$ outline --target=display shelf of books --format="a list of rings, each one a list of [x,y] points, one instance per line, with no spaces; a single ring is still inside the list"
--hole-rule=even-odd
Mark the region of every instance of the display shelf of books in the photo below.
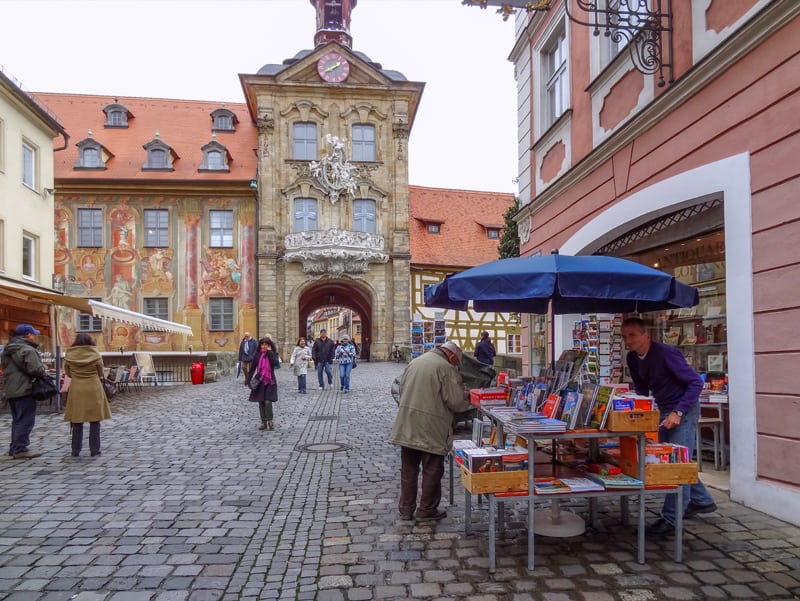
[[[700,303],[696,307],[684,308],[660,315],[651,325],[651,338],[679,348],[696,371],[700,373],[727,373],[727,318],[725,308],[725,295],[724,282],[720,280],[695,284],[699,291]]]
[[[622,374],[622,342],[620,334],[622,314],[599,313],[583,315],[581,320],[573,322],[573,349],[586,352],[588,356],[586,366],[590,381],[602,384],[607,384],[620,381]]]

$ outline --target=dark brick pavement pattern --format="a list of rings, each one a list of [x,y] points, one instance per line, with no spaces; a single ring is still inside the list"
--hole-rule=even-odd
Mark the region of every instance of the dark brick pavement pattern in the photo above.
[[[299,395],[290,369],[279,370],[280,400],[275,407],[276,431],[258,431],[257,407],[247,402],[242,379],[229,378],[202,386],[152,387],[117,395],[112,404],[114,418],[103,423],[103,455],[70,458],[68,427],[59,415],[44,409],[37,421],[32,446],[45,454],[29,461],[0,459],[0,601],[194,601],[284,599],[335,601],[414,599],[486,601],[646,601],[668,599],[800,599],[800,529],[738,505],[717,492],[718,513],[688,521],[683,564],[672,562],[672,543],[647,542],[647,565],[637,564],[634,531],[618,525],[616,503],[602,503],[598,527],[570,540],[537,537],[535,572],[526,571],[525,504],[506,503],[506,532],[498,536],[498,570],[489,576],[485,505],[475,505],[476,534],[463,535],[462,491],[456,483],[456,504],[441,523],[416,524],[397,520],[399,450],[385,443],[396,411],[388,386],[405,366],[392,363],[361,363],[353,375],[353,391],[346,396],[332,389]],[[307,453],[302,446],[341,442],[343,451]],[[10,416],[0,416],[0,449],[8,448]],[[586,505],[575,501],[569,507],[582,513]],[[659,501],[647,507],[654,518]]]

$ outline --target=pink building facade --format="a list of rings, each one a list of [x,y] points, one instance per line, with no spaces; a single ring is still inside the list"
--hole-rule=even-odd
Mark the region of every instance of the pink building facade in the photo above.
[[[662,35],[673,80],[659,87],[658,74],[645,74],[636,68],[625,45],[570,20],[562,1],[553,2],[549,11],[517,14],[516,42],[511,55],[518,81],[520,198],[524,206],[517,218],[524,256],[559,249],[562,254],[611,254],[636,260],[671,272],[701,290],[701,305],[694,313],[654,316],[653,331],[681,338],[688,358],[700,372],[720,370],[728,375],[729,398],[730,491],[732,499],[794,523],[800,523],[800,397],[794,369],[800,355],[800,313],[797,300],[800,289],[800,205],[800,160],[800,3],[788,0],[692,0],[671,3],[672,42]],[[556,352],[570,344],[572,316],[556,317]],[[575,0],[568,0],[572,16],[582,14]]]

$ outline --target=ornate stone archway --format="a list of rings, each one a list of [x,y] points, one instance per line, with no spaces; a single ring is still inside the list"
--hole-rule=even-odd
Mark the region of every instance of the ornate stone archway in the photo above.
[[[364,344],[373,340],[373,302],[369,291],[364,287],[353,281],[331,280],[325,280],[312,285],[301,294],[298,303],[298,337],[306,335],[306,324],[309,314],[316,309],[323,306],[337,306],[347,307],[358,313],[361,318],[361,338]]]

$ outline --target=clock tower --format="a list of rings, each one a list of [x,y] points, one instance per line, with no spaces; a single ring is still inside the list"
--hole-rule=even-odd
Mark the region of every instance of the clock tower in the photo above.
[[[240,74],[250,116],[258,128],[258,167],[254,188],[257,200],[256,263],[257,267],[258,331],[271,333],[289,353],[298,337],[307,335],[307,319],[322,307],[341,307],[360,317],[359,332],[362,342],[369,344],[372,359],[387,359],[394,344],[408,344],[411,301],[408,180],[408,141],[424,86],[352,49],[349,18],[357,0],[310,0],[316,11],[315,48],[302,50],[282,62],[265,64],[255,74]]]
[[[317,47],[333,41],[349,48],[352,48],[352,38],[350,34],[350,16],[352,9],[356,7],[357,0],[310,0],[316,9],[316,15],[317,30],[314,40]]]

